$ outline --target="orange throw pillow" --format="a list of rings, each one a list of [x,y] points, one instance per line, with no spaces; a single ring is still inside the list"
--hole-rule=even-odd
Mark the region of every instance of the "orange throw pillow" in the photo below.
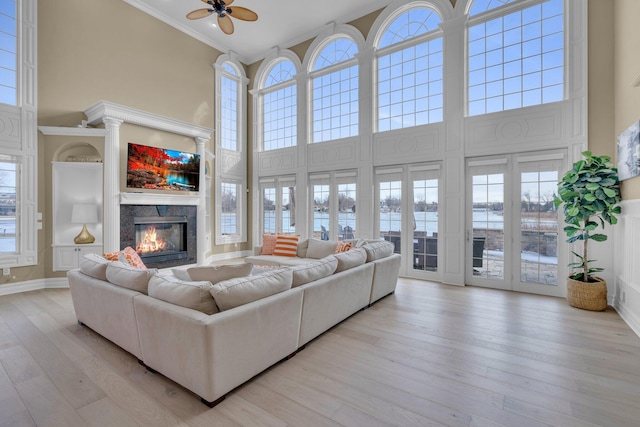
[[[278,235],[276,241],[275,247],[273,251],[273,255],[277,255],[291,257],[295,257],[297,253],[298,236]]]
[[[261,253],[261,255],[272,255],[276,245],[277,236],[272,234],[263,234],[263,243]]]
[[[107,253],[103,253],[102,255],[106,260],[111,261],[118,261],[120,251],[116,251],[118,252]]]
[[[352,243],[350,242],[339,241],[336,247],[336,251],[335,252],[336,254],[349,251],[352,247]]]
[[[133,248],[128,246],[120,252],[123,256],[125,261],[132,266],[141,269],[147,269],[147,268],[138,254]]]

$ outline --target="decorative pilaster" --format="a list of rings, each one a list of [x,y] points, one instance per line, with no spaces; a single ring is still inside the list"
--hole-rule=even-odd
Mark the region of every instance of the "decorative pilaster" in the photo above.
[[[206,254],[207,250],[210,246],[211,234],[205,232],[207,228],[206,225],[206,209],[208,208],[206,205],[206,193],[211,190],[206,186],[206,167],[205,169],[206,158],[205,145],[209,142],[209,138],[199,137],[195,137],[197,154],[200,156],[199,182],[199,193],[198,191],[199,202],[197,208],[197,232],[198,236],[197,243],[197,264],[202,264],[206,259]]]
[[[123,120],[107,117],[102,118],[106,131],[104,157],[103,165],[104,169],[103,190],[103,249],[105,253],[114,252],[120,250],[120,206],[119,202],[120,184],[120,175],[119,130]]]

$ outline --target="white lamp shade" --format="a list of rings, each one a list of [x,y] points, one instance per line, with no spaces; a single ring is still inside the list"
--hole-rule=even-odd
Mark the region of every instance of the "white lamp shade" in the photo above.
[[[97,208],[98,208],[96,204],[74,204],[72,209],[72,213],[71,222],[78,224],[89,224],[98,222]]]

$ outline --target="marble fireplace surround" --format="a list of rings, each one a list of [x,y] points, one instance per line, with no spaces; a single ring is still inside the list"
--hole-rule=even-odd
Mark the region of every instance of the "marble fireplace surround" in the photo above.
[[[103,165],[104,176],[109,178],[103,180],[103,252],[114,252],[122,249],[121,234],[121,205],[149,205],[194,206],[196,210],[196,230],[206,230],[206,194],[209,190],[206,186],[205,161],[214,157],[212,153],[205,150],[205,146],[210,140],[213,129],[200,126],[132,108],[105,101],[100,101],[84,111],[90,125],[104,124],[106,132],[105,139]],[[155,194],[122,192],[120,155],[121,151],[120,128],[123,122],[194,138],[196,151],[200,156],[200,176],[199,191],[197,195]],[[204,263],[211,237],[201,234],[196,243],[195,256],[189,263]]]

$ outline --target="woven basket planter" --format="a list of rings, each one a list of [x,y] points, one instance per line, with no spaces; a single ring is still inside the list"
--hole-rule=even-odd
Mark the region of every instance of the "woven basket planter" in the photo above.
[[[567,298],[569,305],[577,308],[594,311],[601,311],[606,309],[607,305],[607,288],[605,279],[593,276],[599,281],[587,283],[567,278]]]

